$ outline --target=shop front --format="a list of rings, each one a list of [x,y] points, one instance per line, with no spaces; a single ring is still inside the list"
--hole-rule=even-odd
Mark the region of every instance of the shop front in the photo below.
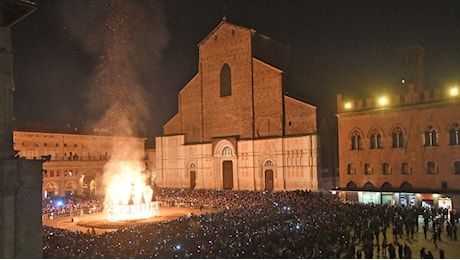
[[[367,204],[383,204],[403,206],[408,206],[428,208],[435,209],[437,210],[441,208],[446,209],[450,212],[453,208],[452,198],[441,194],[433,193],[422,193],[400,192],[391,192],[369,191],[340,191],[339,194],[341,198],[345,201],[357,202]]]

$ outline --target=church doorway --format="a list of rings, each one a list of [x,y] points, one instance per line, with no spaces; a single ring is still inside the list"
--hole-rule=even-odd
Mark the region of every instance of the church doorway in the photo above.
[[[193,189],[195,188],[196,184],[196,172],[194,171],[190,171],[190,189],[194,190]]]
[[[226,190],[232,190],[233,188],[233,162],[231,161],[224,161],[222,162],[223,176],[223,189]]]
[[[269,169],[271,170],[265,170],[265,189],[271,191],[274,189],[274,177],[273,170]]]

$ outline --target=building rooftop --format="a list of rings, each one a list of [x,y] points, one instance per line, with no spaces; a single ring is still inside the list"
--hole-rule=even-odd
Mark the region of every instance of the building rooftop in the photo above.
[[[69,124],[65,125],[52,125],[34,122],[28,122],[12,120],[12,125],[13,131],[32,132],[54,133],[67,134],[93,135],[102,135],[106,136],[113,135],[106,129],[93,128],[83,127],[79,127],[73,126]]]

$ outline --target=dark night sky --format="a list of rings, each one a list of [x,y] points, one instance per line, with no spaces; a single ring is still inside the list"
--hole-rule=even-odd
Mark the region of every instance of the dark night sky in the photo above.
[[[120,8],[119,1],[36,0],[37,10],[13,27],[13,45],[15,57],[14,77],[16,86],[14,114],[17,120],[55,124],[88,125],[98,120],[110,101],[125,98],[126,92],[123,87],[115,88],[120,92],[107,100],[97,95],[112,93],[112,88],[95,90],[95,85],[111,84],[110,75],[125,75],[130,69],[123,70],[129,65],[137,72],[134,76],[130,73],[134,85],[139,85],[140,95],[146,103],[149,116],[142,118],[149,137],[161,135],[163,126],[177,111],[177,93],[197,72],[198,53],[197,44],[207,36],[219,23],[225,13],[228,22],[253,29],[275,40],[327,59],[338,65],[377,79],[382,65],[380,60],[385,58],[388,51],[409,43],[420,43],[427,49],[426,70],[429,87],[439,87],[456,82],[460,66],[460,1],[442,0],[427,1],[399,0],[372,1],[284,0],[206,0],[124,1],[135,7],[124,12],[115,29],[123,37],[122,32],[125,25],[133,32],[128,44],[116,37],[106,37],[115,8]],[[101,77],[99,72],[110,60],[104,48],[111,45],[114,51],[121,50],[129,45],[127,52],[132,58],[124,64],[113,66]],[[337,90],[338,93],[352,90]],[[120,45],[110,44],[112,40]]]

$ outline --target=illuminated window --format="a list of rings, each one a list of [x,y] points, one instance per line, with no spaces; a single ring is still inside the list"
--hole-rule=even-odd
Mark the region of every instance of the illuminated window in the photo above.
[[[391,173],[391,169],[390,164],[386,163],[383,163],[382,166],[382,173],[385,175],[390,175]]]
[[[395,148],[400,148],[404,147],[404,142],[402,129],[399,127],[397,127],[393,130],[392,135],[392,147]]]
[[[454,123],[449,130],[449,140],[450,140],[449,144],[452,145],[460,145],[460,128],[458,123]]]
[[[438,145],[437,138],[437,132],[435,128],[431,125],[427,127],[423,135],[424,139],[424,146],[429,147]]]
[[[454,174],[459,175],[460,175],[460,161],[455,161],[454,164]]]
[[[231,72],[230,68],[228,64],[224,64],[221,69],[220,78],[220,96],[223,97],[227,96],[231,96],[232,88],[231,76]]]
[[[428,161],[426,167],[427,165],[427,174],[437,174],[437,168],[435,162],[431,161]]]
[[[356,173],[355,168],[355,166],[351,163],[350,162],[347,166],[347,174],[350,175],[354,175]]]
[[[382,142],[382,137],[381,133],[377,130],[373,130],[370,136],[370,149],[381,149],[383,147]]]
[[[365,163],[364,166],[364,174],[367,175],[371,175],[373,174],[373,170],[371,164],[367,163]]]
[[[401,166],[402,172],[402,174],[407,175],[411,174],[411,170],[409,164],[407,162],[403,162]]]
[[[358,131],[354,131],[351,138],[351,149],[354,150],[360,150],[361,148],[361,136],[359,132]]]

